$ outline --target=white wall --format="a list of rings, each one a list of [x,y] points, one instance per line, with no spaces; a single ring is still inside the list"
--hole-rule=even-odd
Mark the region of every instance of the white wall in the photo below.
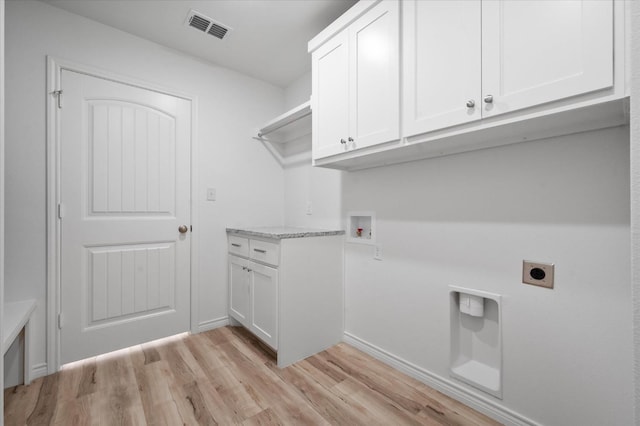
[[[635,350],[634,365],[635,391],[635,424],[640,423],[640,2],[631,2],[631,23],[630,27],[631,35],[631,112],[630,116],[631,126],[631,191],[632,271],[633,295],[634,311],[634,346]]]
[[[0,0],[0,318],[3,318],[4,304],[4,211],[5,207],[4,196],[4,174],[5,170],[4,165],[4,116],[5,112],[4,105],[5,94],[4,73],[5,63],[4,59],[5,31],[5,0]],[[0,360],[0,389],[4,389],[4,356]],[[0,425],[3,425],[4,413],[4,404],[0,402]],[[0,342],[4,342],[2,327],[0,327]]]
[[[6,104],[10,106],[7,110],[6,145],[7,164],[6,219],[8,223],[6,237],[6,299],[36,298],[38,303],[33,330],[33,351],[34,367],[41,367],[45,361],[46,234],[45,223],[46,172],[45,117],[45,55],[51,55],[149,82],[170,89],[198,96],[198,123],[196,131],[199,153],[199,190],[198,211],[200,227],[193,230],[199,235],[199,319],[205,328],[226,317],[227,302],[225,227],[231,225],[271,225],[283,223],[283,171],[263,146],[251,138],[256,127],[281,113],[284,105],[284,95],[281,89],[226,69],[195,60],[166,48],[36,1],[7,2],[6,78],[7,82]],[[205,200],[207,187],[217,188],[217,201],[209,202]]]
[[[285,215],[285,224],[289,226],[326,229],[341,229],[341,192],[342,172],[329,169],[311,167],[310,152],[304,161],[291,165],[285,169],[284,181],[285,201],[284,209]],[[311,92],[311,72],[302,75],[284,90],[285,102],[285,111],[293,108],[309,100]],[[307,135],[305,141],[295,141],[305,143],[307,148],[310,151],[311,135]],[[311,215],[307,214],[309,203],[311,207]]]
[[[315,168],[308,164],[299,164],[285,169],[285,224],[289,226],[325,229],[342,229],[341,216],[341,192],[342,172],[328,169]],[[307,214],[307,205],[311,204],[311,215]]]
[[[285,102],[285,110],[291,109],[305,102],[309,101],[311,93],[311,70],[299,77],[288,86],[286,87],[284,92]],[[309,53],[309,61],[311,61],[311,56]]]
[[[347,243],[346,254],[346,332],[449,381],[449,284],[502,294],[504,407],[543,425],[633,425],[633,363],[629,233],[629,128],[621,127],[345,174],[343,178],[343,210],[371,210],[377,212],[377,241],[383,246],[383,261],[373,260],[373,247]],[[556,263],[555,290],[550,290],[521,284],[522,259]],[[462,384],[473,394],[480,393]]]

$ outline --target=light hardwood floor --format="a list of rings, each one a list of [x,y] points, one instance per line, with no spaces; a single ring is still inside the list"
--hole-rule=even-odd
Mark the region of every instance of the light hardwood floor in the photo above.
[[[396,425],[415,424],[438,425],[494,425],[498,423],[345,344],[341,344],[282,370],[277,368],[271,355],[242,328],[225,327],[195,335],[180,335],[167,340],[137,346],[65,366],[59,373],[35,380],[30,386],[19,386],[5,390],[5,425],[50,425],[213,425],[217,424],[270,425]]]

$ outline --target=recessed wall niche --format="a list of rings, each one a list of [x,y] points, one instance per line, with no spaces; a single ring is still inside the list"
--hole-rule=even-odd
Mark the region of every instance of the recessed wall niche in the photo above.
[[[450,286],[450,373],[451,377],[498,398],[502,399],[502,347],[500,295],[485,292],[466,288]]]
[[[376,227],[375,212],[362,212],[349,212],[347,219],[347,242],[367,244],[375,244],[376,232]]]

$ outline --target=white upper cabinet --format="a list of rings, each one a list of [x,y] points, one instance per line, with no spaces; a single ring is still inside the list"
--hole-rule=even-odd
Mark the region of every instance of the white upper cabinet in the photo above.
[[[383,1],[354,23],[349,29],[350,63],[350,96],[349,137],[353,139],[351,148],[360,148],[399,139],[399,99],[399,9],[398,2],[394,0]]]
[[[383,0],[356,20],[348,27],[334,36],[312,53],[313,158],[318,159],[361,148],[399,139],[399,6],[396,0]]]
[[[457,153],[620,125],[628,123],[629,31],[626,20],[630,2],[609,0],[361,0],[309,43],[312,60],[313,157],[314,165],[353,170]]]
[[[481,118],[481,0],[446,1],[422,1],[411,0],[403,2],[403,49],[404,91],[403,127],[405,133],[409,135],[422,133],[473,121]]]
[[[483,98],[492,99],[492,103],[483,103],[483,116],[487,117],[611,87],[614,83],[613,0],[523,1],[482,0],[482,84]]]
[[[345,150],[349,131],[349,114],[348,105],[349,99],[348,32],[342,32],[329,41],[313,54],[313,64],[312,83],[313,87],[312,108],[313,112],[312,119],[312,140],[314,157],[324,157],[337,154]]]
[[[408,0],[403,3],[403,47],[404,97],[403,124],[404,136],[412,136],[595,91],[613,86],[613,4],[612,0],[526,1],[476,0],[460,1],[432,1]]]

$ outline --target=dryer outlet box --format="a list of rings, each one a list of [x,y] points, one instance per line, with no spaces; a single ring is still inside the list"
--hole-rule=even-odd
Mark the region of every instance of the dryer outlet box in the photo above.
[[[523,283],[552,289],[554,288],[554,264],[528,261],[524,260],[523,263],[523,270],[522,281]]]

